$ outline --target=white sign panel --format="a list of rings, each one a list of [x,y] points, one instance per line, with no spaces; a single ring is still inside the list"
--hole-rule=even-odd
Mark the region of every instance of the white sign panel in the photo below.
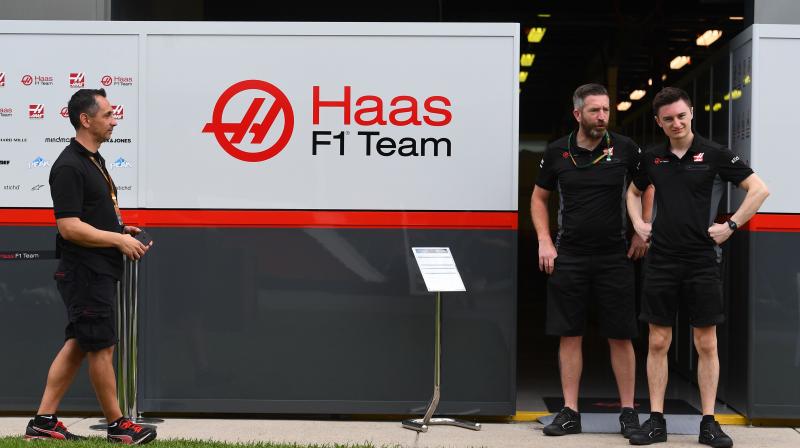
[[[0,34],[0,46],[3,56],[0,62],[0,207],[52,207],[48,181],[50,168],[75,132],[69,120],[66,108],[68,100],[76,90],[83,88],[105,88],[118,122],[112,138],[102,145],[100,151],[119,190],[120,206],[125,207],[137,207],[138,131],[138,36],[112,35],[78,35]]]
[[[465,291],[465,287],[461,278],[449,247],[413,247],[412,250],[427,288],[429,292]]]
[[[0,207],[50,207],[47,177],[51,164],[74,134],[64,108],[74,89],[104,87],[120,121],[112,140],[100,147],[120,192],[122,207],[165,209],[499,211],[517,211],[519,25],[515,24],[221,23],[121,22],[44,22],[0,21],[0,47],[5,55],[0,65]]]

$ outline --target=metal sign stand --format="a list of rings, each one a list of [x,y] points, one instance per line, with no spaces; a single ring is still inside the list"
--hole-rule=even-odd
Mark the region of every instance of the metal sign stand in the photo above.
[[[142,417],[137,406],[138,341],[138,260],[130,260],[126,256],[122,281],[118,287],[118,297],[116,317],[116,326],[119,337],[116,355],[117,385],[117,394],[120,407],[124,415],[133,422],[139,424],[151,424],[162,423],[164,419]],[[104,431],[108,428],[106,420],[102,419],[98,425],[92,425],[91,429]]]
[[[419,432],[427,432],[430,425],[450,425],[478,431],[482,428],[480,423],[457,419],[440,417],[436,418],[431,418],[438,405],[440,397],[441,349],[442,305],[441,298],[441,292],[437,290],[435,302],[435,341],[434,350],[435,354],[434,359],[434,385],[433,396],[423,418],[411,419],[404,420],[401,427]]]

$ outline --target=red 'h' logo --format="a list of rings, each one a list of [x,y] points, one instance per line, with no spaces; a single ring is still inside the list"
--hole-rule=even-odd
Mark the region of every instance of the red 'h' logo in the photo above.
[[[235,83],[223,92],[215,104],[212,116],[212,120],[203,127],[202,133],[213,133],[217,141],[228,154],[240,160],[250,162],[261,162],[273,157],[279,153],[288,143],[293,130],[294,119],[292,108],[285,94],[272,84],[262,80],[246,80]],[[239,123],[226,123],[222,121],[225,108],[232,97],[246,90],[259,90],[268,94],[275,99],[261,123],[253,123],[266,98],[255,97]],[[262,144],[275,119],[282,110],[284,117],[283,129],[277,141],[272,145],[259,152],[250,152],[239,149],[236,145],[240,143],[248,132],[252,134],[251,144]],[[233,134],[229,139],[226,134]]]

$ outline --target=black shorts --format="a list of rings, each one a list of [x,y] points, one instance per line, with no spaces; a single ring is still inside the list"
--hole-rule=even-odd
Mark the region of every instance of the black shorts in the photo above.
[[[57,282],[57,287],[67,309],[68,321],[65,331],[65,340],[76,339],[81,349],[86,352],[94,352],[117,344],[116,327],[116,320],[113,312],[117,295],[117,281],[114,277],[95,273],[83,264],[62,261],[54,275]]]
[[[619,339],[627,339],[636,338],[638,331],[636,318],[633,262],[623,253],[608,255],[574,255],[561,253],[556,257],[554,270],[547,282],[547,308],[546,333],[550,335],[563,336],[579,336],[584,334],[587,320],[587,311],[591,303],[596,303],[601,333],[608,338]]]
[[[639,318],[644,321],[661,326],[673,326],[680,302],[684,301],[687,306],[689,324],[694,327],[704,327],[721,324],[725,319],[720,265],[714,261],[692,263],[651,252],[647,256],[644,271],[642,295],[642,310]]]

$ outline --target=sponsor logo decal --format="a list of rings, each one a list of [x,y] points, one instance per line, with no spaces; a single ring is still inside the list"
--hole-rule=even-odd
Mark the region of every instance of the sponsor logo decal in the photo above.
[[[37,191],[41,190],[44,186],[43,184],[39,184],[34,186],[31,188],[31,191]]]
[[[67,118],[69,117],[68,108],[69,107],[65,106],[61,108],[60,115],[65,118]]]
[[[731,160],[731,164],[733,164],[740,160],[740,158],[737,154],[737,156],[734,156]]]
[[[562,158],[569,158],[569,152],[565,151],[563,152],[562,153]]]
[[[117,120],[121,120],[124,119],[124,106],[122,105],[114,105],[110,106],[112,107],[113,118]]]
[[[118,158],[118,159],[111,163],[111,169],[113,170],[117,168],[131,168],[132,166],[128,161],[121,157]]]
[[[43,157],[39,156],[40,157],[37,157],[32,161],[28,164],[29,169],[36,168],[44,168],[48,166],[49,166],[49,162],[45,159]]]
[[[25,74],[21,79],[21,83],[26,86],[35,85],[53,85],[54,80],[53,76],[45,75],[35,75]]]
[[[83,88],[85,84],[85,74],[82,72],[71,72],[69,76],[69,86],[73,88]]]
[[[703,162],[704,157],[704,153],[699,153],[694,155],[693,156],[693,161],[696,162]]]
[[[133,86],[133,77],[127,76],[105,75],[102,76],[100,81],[102,85],[107,87],[112,85],[119,86]]]
[[[4,185],[3,188],[4,190],[19,191],[21,186],[22,185]]]
[[[23,143],[27,142],[27,138],[25,137],[0,137],[0,142],[5,143]]]
[[[4,72],[0,72],[0,87],[4,87],[5,85],[6,74]]]
[[[0,160],[0,166],[5,165],[10,165],[10,161],[8,160]]]
[[[44,119],[44,104],[29,104],[29,119]]]
[[[279,88],[272,84],[261,80],[245,80],[234,84],[224,91],[218,99],[213,109],[211,122],[206,123],[202,130],[203,133],[212,133],[223,150],[237,159],[248,162],[260,162],[272,158],[285,148],[291,137],[294,125],[294,115],[290,102],[286,96]],[[228,104],[236,95],[249,90],[255,90],[260,92],[251,102],[243,116],[239,117],[240,122],[224,122],[223,115]],[[283,114],[283,127],[276,142],[271,145],[262,147],[260,151],[250,152],[242,150],[236,145],[241,144],[246,135],[250,134],[250,143],[254,145],[261,145],[279,114]],[[261,122],[254,122],[266,101],[269,96],[273,100]]]
[[[0,117],[12,117],[13,115],[13,109],[9,107],[0,107]]]
[[[70,142],[72,137],[47,137],[44,139],[45,143],[68,143]]]

